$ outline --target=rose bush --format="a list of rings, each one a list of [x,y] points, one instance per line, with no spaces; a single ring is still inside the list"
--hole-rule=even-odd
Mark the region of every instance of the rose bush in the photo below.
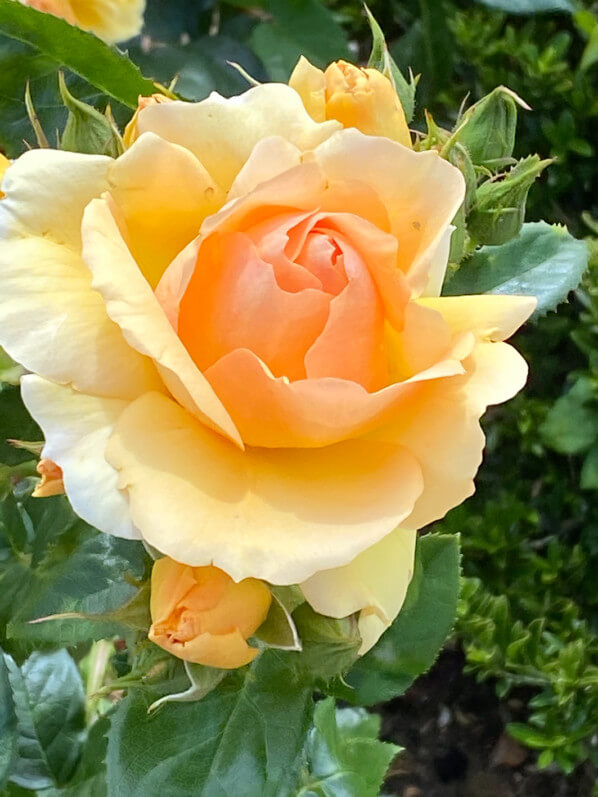
[[[120,42],[135,36],[141,31],[145,6],[145,0],[20,0],[26,5],[64,19],[71,24],[94,33],[108,42]]]
[[[488,405],[511,398],[526,382],[526,364],[504,340],[533,312],[534,298],[495,295],[439,297],[448,258],[451,222],[464,198],[462,173],[432,151],[417,153],[375,124],[389,115],[349,115],[344,128],[336,111],[315,115],[292,87],[266,83],[228,100],[214,94],[200,103],[149,103],[138,112],[130,147],[119,159],[49,150],[28,151],[6,170],[0,207],[0,344],[32,373],[22,380],[23,399],[47,437],[43,456],[61,467],[66,491],[76,512],[99,529],[122,537],[141,538],[162,553],[194,568],[214,565],[237,582],[250,577],[275,584],[299,584],[314,610],[336,618],[358,612],[363,652],[371,647],[399,611],[411,576],[416,531],[470,496],[485,440],[478,421]],[[349,79],[346,92],[362,85]]]

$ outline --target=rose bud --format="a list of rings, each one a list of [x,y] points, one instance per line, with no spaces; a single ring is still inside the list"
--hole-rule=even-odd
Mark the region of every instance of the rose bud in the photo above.
[[[37,465],[37,472],[41,475],[41,480],[32,493],[33,497],[38,498],[43,498],[65,493],[64,489],[63,474],[61,468],[51,460],[42,458]]]
[[[152,625],[148,634],[151,640],[178,658],[212,667],[231,669],[246,665],[256,657],[259,651],[245,642],[265,620],[271,603],[271,594],[264,582],[249,577],[237,583],[225,572],[214,566],[189,567],[165,556],[154,563],[151,580],[151,609]]]
[[[337,120],[346,128],[356,128],[365,134],[385,137],[411,147],[411,139],[404,111],[394,87],[388,78],[376,69],[359,67],[342,60],[331,63],[324,72],[314,66],[302,55],[289,80],[289,85],[299,93],[307,110],[315,121]]]

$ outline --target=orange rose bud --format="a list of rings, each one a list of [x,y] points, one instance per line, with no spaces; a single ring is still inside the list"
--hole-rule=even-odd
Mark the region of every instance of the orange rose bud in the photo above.
[[[299,93],[307,110],[315,121],[337,120],[346,128],[356,128],[365,134],[385,137],[410,147],[411,139],[404,111],[396,91],[388,78],[376,69],[359,67],[342,60],[330,64],[324,73],[301,57],[290,78],[289,85]]]
[[[41,480],[34,490],[32,496],[36,498],[43,498],[61,494],[65,492],[64,488],[63,475],[61,468],[51,460],[42,458],[37,465],[37,470],[41,477]]]
[[[258,655],[258,650],[245,642],[266,619],[272,599],[270,591],[264,582],[249,577],[237,583],[228,574],[214,566],[190,567],[165,556],[154,563],[151,579],[151,609],[152,624],[148,636],[152,641],[178,658],[216,668],[231,669],[246,665]]]
[[[138,106],[133,116],[126,126],[122,138],[125,149],[129,148],[139,136],[138,127],[138,120],[140,112],[145,108],[152,105],[172,102],[172,99],[162,94],[157,93],[150,96],[138,96]]]

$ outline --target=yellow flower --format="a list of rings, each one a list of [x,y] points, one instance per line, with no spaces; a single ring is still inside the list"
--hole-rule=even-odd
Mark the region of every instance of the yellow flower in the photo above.
[[[338,121],[345,127],[353,127],[368,135],[383,136],[411,147],[411,139],[404,111],[396,92],[389,79],[376,69],[359,67],[342,60],[330,64],[324,72],[311,64],[303,55],[296,65],[288,84],[299,93],[309,114],[318,122],[333,119]]]
[[[146,541],[167,556],[195,568],[214,564],[238,582],[250,577],[274,584],[301,584],[308,602],[323,614],[342,617],[359,611],[364,652],[399,612],[412,571],[415,530],[439,518],[471,494],[485,441],[478,420],[488,406],[511,398],[526,382],[526,364],[505,341],[534,310],[534,298],[493,295],[440,298],[454,216],[464,199],[464,181],[459,171],[432,151],[419,153],[393,140],[310,117],[295,89],[267,83],[228,100],[215,94],[196,104],[177,102],[148,104],[136,117],[137,138],[119,159],[49,150],[29,151],[10,166],[0,207],[0,346],[32,373],[22,380],[23,399],[45,433],[44,456],[62,468],[68,496],[78,515],[105,532]]]
[[[263,582],[251,578],[235,583],[224,571],[212,566],[190,567],[165,557],[156,561],[153,567],[151,581],[151,610],[152,624],[148,637],[155,643],[179,658],[212,667],[230,669],[244,666],[253,660],[259,650],[247,644],[246,640],[253,635],[266,618],[272,599],[270,591]]]
[[[68,22],[85,30],[89,30],[108,42],[117,42],[126,40],[138,34],[141,30],[143,23],[143,14],[145,7],[145,0],[22,0],[23,4],[64,19]]]

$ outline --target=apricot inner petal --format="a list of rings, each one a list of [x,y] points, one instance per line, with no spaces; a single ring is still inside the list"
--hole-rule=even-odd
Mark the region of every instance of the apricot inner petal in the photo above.
[[[330,313],[324,329],[307,353],[305,359],[307,378],[330,377],[352,380],[362,385],[368,390],[375,390],[387,384],[386,358],[384,346],[384,317],[383,308],[377,290],[368,270],[359,254],[340,236],[331,236],[327,240],[334,240],[339,251],[338,257],[339,265],[335,271],[342,281],[342,274],[346,274],[347,284],[330,302]]]
[[[372,428],[394,417],[404,400],[417,395],[420,382],[442,379],[462,374],[464,369],[458,359],[450,356],[425,371],[401,383],[392,384],[372,394],[355,381],[329,377],[291,381],[275,377],[249,349],[238,349],[219,360],[206,371],[205,376],[227,408],[247,445],[271,448],[306,448],[321,447],[364,434]]]
[[[274,374],[292,379],[300,378],[305,375],[304,356],[323,329],[329,314],[330,295],[310,288],[292,294],[278,287],[272,266],[261,259],[252,241],[241,232],[209,236],[200,247],[196,268],[181,303],[179,319],[179,335],[198,367],[203,371],[226,354],[240,347],[248,348],[264,361]]]

